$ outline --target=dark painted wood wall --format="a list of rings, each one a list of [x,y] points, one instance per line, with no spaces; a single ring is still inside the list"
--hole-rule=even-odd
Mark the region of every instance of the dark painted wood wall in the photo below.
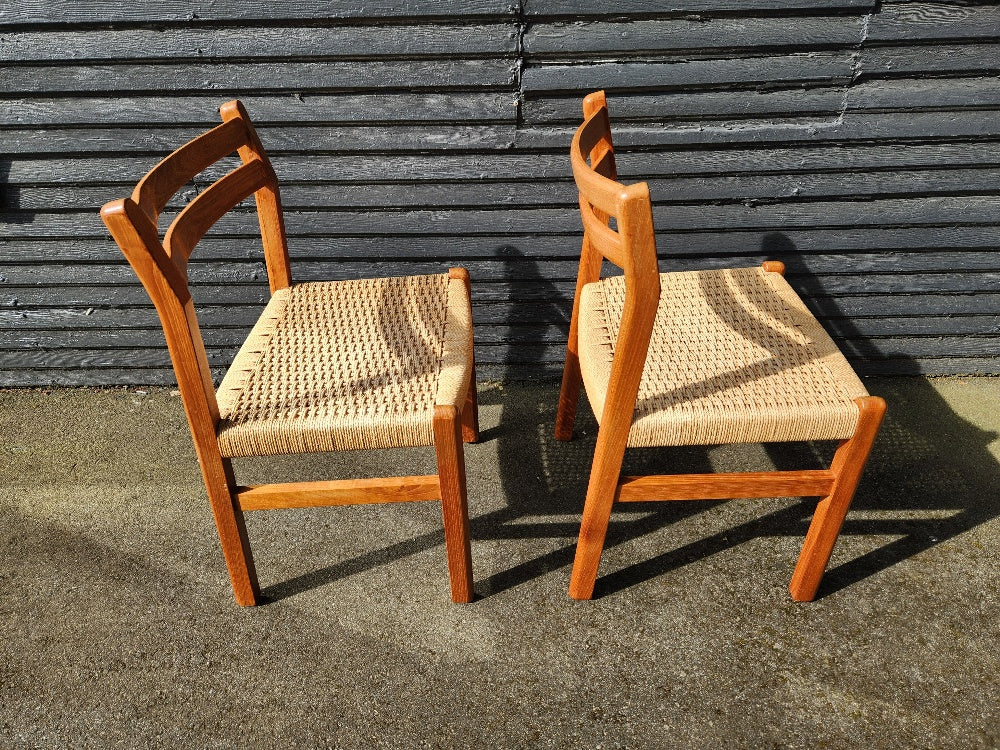
[[[665,271],[784,259],[790,279],[864,373],[1000,373],[1000,84],[1000,9],[993,3],[874,2],[870,0],[523,0],[401,0],[249,3],[242,0],[169,0],[125,4],[64,0],[1,0],[0,22],[0,385],[167,383],[173,378],[153,309],[98,218],[98,205],[123,194],[159,157],[217,120],[218,103],[243,98],[283,181],[294,273],[299,280],[429,272],[460,262],[473,273],[478,357],[485,375],[553,371],[561,360],[580,234],[566,152],[583,93],[600,87],[608,90],[624,179],[649,181],[655,200],[661,265]],[[224,219],[197,251],[190,270],[210,358],[223,371],[268,294],[252,214]]]

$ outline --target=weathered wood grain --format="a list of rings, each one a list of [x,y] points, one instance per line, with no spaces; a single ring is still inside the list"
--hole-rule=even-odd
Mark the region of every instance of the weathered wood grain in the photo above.
[[[510,86],[514,80],[514,63],[509,60],[417,60],[400,61],[298,62],[245,62],[238,64],[201,63],[159,64],[132,63],[73,65],[66,64],[7,66],[0,80],[0,94],[12,96],[41,95],[68,92],[76,94],[109,92],[127,90],[132,94],[174,92],[184,94],[211,91],[221,100],[260,90],[287,90],[301,95],[381,88],[391,91],[434,91],[442,88],[471,86],[496,87]]]
[[[886,3],[871,17],[866,35],[870,42],[907,42],[962,38],[995,39],[1000,33],[1000,9],[994,4],[972,5],[936,2]]]
[[[98,369],[133,368],[141,351],[141,360],[146,367],[171,367],[167,348],[154,345],[139,350],[127,343],[124,348],[74,348],[70,347],[44,349],[0,350],[0,370],[61,368]],[[869,338],[858,342],[846,338],[841,345],[845,355],[857,361],[906,358],[915,359],[945,357],[986,358],[995,354],[992,345],[994,337],[959,336],[955,337],[898,337],[890,339]],[[516,333],[493,337],[493,341],[484,341],[480,349],[528,346],[517,358],[522,363],[530,362],[541,352],[564,345],[562,336],[543,336],[536,331],[527,333],[522,337]],[[224,370],[232,361],[237,351],[237,346],[209,346],[206,341],[206,351],[210,365]],[[155,339],[151,335],[148,342],[155,345]],[[545,360],[554,360],[546,354]]]
[[[884,80],[839,86],[773,91],[747,90],[695,93],[681,92],[667,96],[656,94],[625,94],[615,99],[615,119],[628,129],[634,124],[656,124],[661,127],[651,129],[662,130],[664,125],[685,120],[709,121],[719,119],[760,118],[773,115],[795,117],[861,112],[867,110],[905,109],[909,112],[942,109],[950,111],[999,106],[994,79],[985,77],[963,78],[948,77],[918,80]],[[526,101],[524,122],[529,126],[570,125],[576,116],[579,104],[572,95],[531,97]],[[975,48],[983,69],[989,69],[980,47]],[[996,67],[1000,71],[1000,45],[995,45]],[[920,59],[927,60],[926,50],[921,50]]]
[[[140,307],[0,309],[0,325],[8,329],[4,338],[0,340],[0,348],[7,349],[90,345],[94,341],[122,334],[147,336],[160,330],[154,310],[148,307]],[[948,336],[963,335],[994,336],[1000,332],[1000,312],[992,314],[894,316],[890,317],[859,317],[823,316],[819,318],[828,331],[839,338],[889,338],[899,336]],[[504,326],[523,326],[568,325],[569,303],[564,308],[554,305],[542,306],[514,303],[479,304],[476,308],[476,323],[487,331]],[[207,307],[199,313],[199,321],[203,328],[206,341],[231,344],[241,342],[260,314],[262,306]],[[147,346],[163,344],[162,337],[154,337],[159,344],[143,344]]]
[[[705,18],[701,19],[679,18],[648,20],[621,20],[548,23],[538,22],[531,24],[524,34],[525,50],[535,59],[541,61],[611,52],[623,58],[682,52],[699,52],[705,49],[732,50],[766,50],[785,47],[801,51],[810,47],[823,48],[854,45],[861,41],[864,19],[859,16],[802,17],[792,20],[786,17]]]
[[[656,0],[621,0],[612,5],[598,0],[525,0],[524,11],[529,16],[604,16],[678,14],[707,14],[715,12],[778,11],[847,11],[860,12],[873,9],[875,5],[874,0],[671,0],[667,3]]]
[[[807,305],[822,317],[843,316],[982,314],[1000,309],[1000,272],[978,272],[949,277],[948,284],[932,278],[933,274],[898,274],[843,276],[832,275],[822,276],[802,275],[789,278],[792,285],[806,300]],[[139,307],[147,304],[142,287],[138,285],[109,286],[83,282],[75,285],[48,286],[37,284],[0,286],[0,307],[13,311],[41,307],[60,308]],[[572,296],[573,282],[571,276],[540,280],[531,277],[534,268],[523,269],[525,278],[499,281],[487,278],[481,268],[476,271],[482,279],[473,290],[474,310],[484,303],[535,303],[532,313],[541,321],[561,319]],[[256,284],[221,283],[216,279],[191,286],[192,297],[201,305],[264,305],[269,297],[266,281]],[[341,264],[331,264],[317,280],[359,277],[339,272]],[[387,275],[392,266],[384,268],[372,263],[368,275]],[[420,271],[395,265],[396,274]]]
[[[155,3],[116,4],[110,8],[106,3],[90,0],[18,0],[0,7],[0,24],[91,23],[102,20],[116,23],[131,22],[186,22],[216,20],[231,21],[238,19],[244,22],[285,20],[347,18],[419,18],[426,17],[459,18],[466,16],[494,16],[513,15],[516,5],[506,0],[439,0],[431,4],[418,0],[367,0],[363,4],[350,0],[297,0],[293,7],[280,3],[262,3],[249,6],[241,0],[215,0],[211,3],[194,3],[189,0],[161,0]]]
[[[94,369],[18,369],[0,371],[0,387],[67,386],[173,386],[176,382],[171,368]],[[923,358],[901,358],[872,361],[854,360],[853,365],[864,373],[866,367],[878,368],[876,372],[866,374],[901,375],[942,375],[955,374],[1000,373],[996,358],[955,357]],[[513,361],[507,354],[507,346],[477,348],[477,367],[481,367],[484,378],[499,379],[506,377],[530,379],[544,378],[549,379],[558,376],[559,366],[552,354],[558,354],[559,347],[541,348],[536,356],[526,361]],[[212,368],[217,379],[221,378],[224,368]]]
[[[650,63],[625,61],[610,63],[540,65],[526,68],[521,79],[522,89],[528,94],[544,91],[582,91],[597,87],[624,91],[648,88],[661,90],[738,84],[757,85],[797,85],[822,81],[825,86],[837,81],[849,82],[855,73],[851,54],[846,51],[832,51],[743,58]]]
[[[0,62],[114,61],[161,59],[183,59],[187,60],[237,58],[252,60],[256,58],[347,57],[360,59],[454,55],[477,57],[488,55],[514,55],[517,50],[517,35],[511,23],[445,25],[437,24],[416,24],[327,26],[316,24],[296,26],[266,27],[242,26],[238,28],[181,26],[153,29],[137,28],[89,29],[7,32],[0,35]]]
[[[370,125],[322,125],[287,127],[262,127],[258,131],[272,152],[302,151],[303,138],[307,138],[316,151],[343,153],[348,152],[443,152],[460,150],[509,148],[514,139],[515,124],[512,118],[508,123],[484,124],[437,123]],[[45,155],[128,154],[169,153],[179,141],[183,143],[203,131],[199,129],[149,128],[122,128],[110,126],[103,128],[61,128],[5,130],[0,133],[7,154]]]
[[[846,264],[879,262],[899,265],[900,270],[953,270],[957,267],[980,268],[997,256],[995,251],[1000,245],[1000,227],[988,226],[943,226],[892,228],[872,227],[824,229],[799,228],[765,232],[735,231],[676,233],[662,232],[657,235],[658,250],[663,270],[675,269],[677,262],[702,263],[706,268],[718,263],[756,265],[758,257],[779,258],[790,265],[819,263],[813,256],[841,254]],[[499,235],[386,236],[291,238],[291,251],[294,259],[331,260],[376,258],[386,262],[435,259],[447,254],[450,259],[493,258],[516,264],[533,263],[573,257],[577,236],[514,233]],[[109,238],[69,239],[62,238],[0,241],[0,263],[22,263],[121,262],[120,253]],[[210,260],[242,261],[262,258],[259,238],[222,238],[209,236],[198,245],[193,261]],[[541,264],[537,273],[545,274]]]
[[[1000,328],[1000,324],[995,317],[991,323],[984,322],[983,327],[960,332],[948,331],[948,335],[919,330],[918,335],[896,332],[891,334],[865,333],[848,329],[838,329],[834,321],[829,324],[835,333],[841,334],[841,347],[845,354],[860,357],[872,356],[878,358],[894,356],[904,353],[914,356],[933,356],[955,354],[966,356],[987,357],[994,353],[994,339]],[[17,361],[19,352],[28,357],[45,356],[60,350],[78,350],[149,349],[166,348],[162,332],[155,329],[95,329],[68,330],[24,330],[4,341],[0,348],[8,362]],[[487,327],[477,341],[478,345],[525,344],[558,344],[565,340],[568,324],[538,324],[519,325],[498,324]],[[224,359],[227,352],[235,353],[249,333],[249,327],[207,329],[204,336],[205,345]]]
[[[953,112],[917,112],[847,111],[834,117],[784,117],[777,120],[747,120],[670,123],[665,128],[655,129],[645,124],[639,127],[624,127],[619,129],[624,149],[659,150],[663,152],[677,146],[729,144],[743,146],[776,146],[798,143],[805,145],[827,143],[831,151],[846,141],[891,144],[940,139],[994,139],[1000,136],[1000,127],[994,118],[984,116],[981,110],[957,110]],[[569,128],[554,127],[518,130],[515,146],[524,149],[556,149],[565,142]]]
[[[940,144],[894,143],[890,149],[879,143],[835,144],[821,148],[808,141],[798,148],[768,144],[753,148],[684,148],[654,151],[620,150],[616,155],[620,172],[627,182],[659,177],[754,175],[804,175],[855,173],[876,175],[890,169],[1000,166],[1000,142],[978,140]],[[514,153],[506,152],[486,155],[445,153],[428,156],[407,154],[337,154],[335,159],[301,155],[274,156],[273,161],[282,184],[301,182],[437,182],[447,184],[518,179],[534,183],[548,179],[570,180],[564,151],[544,153]],[[152,167],[165,153],[121,159],[110,153],[104,156],[0,159],[0,174],[8,186],[31,184],[126,184]],[[519,138],[523,144],[531,131],[519,130]],[[630,134],[626,128],[622,141]],[[976,121],[987,119],[978,114]]]
[[[829,173],[780,175],[738,175],[718,177],[711,180],[697,177],[651,178],[647,181],[658,205],[705,202],[722,203],[757,201],[785,201],[839,198],[899,197],[916,193],[925,195],[990,194],[1000,182],[1000,170],[982,167],[972,169]],[[535,181],[529,186],[522,182],[439,183],[363,183],[336,185],[337,209],[360,208],[392,209],[437,206],[481,208],[492,206],[524,207],[543,206],[572,206],[575,199],[574,188],[564,180]],[[19,187],[0,188],[0,212],[87,211],[101,205],[111,197],[122,192],[121,186],[86,186],[69,184],[49,187]],[[329,207],[331,186],[293,183],[282,188],[282,203],[288,210],[305,210]],[[177,200],[168,203],[168,209],[178,206]]]
[[[748,90],[696,92],[681,91],[667,96],[656,94],[624,94],[615,99],[615,119],[628,129],[643,125],[658,132],[666,124],[689,120],[703,121],[726,118],[757,118],[779,115],[835,116],[843,106],[846,88],[843,84],[833,86],[773,91]],[[570,125],[576,117],[579,103],[572,94],[555,96],[530,96],[525,99],[524,122],[529,127],[543,127],[551,125]]]
[[[858,59],[858,76],[900,77],[905,76],[953,74],[980,75],[995,72],[1000,66],[1000,47],[994,43],[979,43],[939,45],[929,51],[927,47],[919,46],[874,48],[866,49]],[[990,30],[991,40],[996,40],[999,31],[994,28]],[[919,100],[911,100],[908,105],[919,104]]]
[[[251,91],[241,93],[240,97],[247,109],[263,126],[279,124],[290,126],[312,123],[332,124],[345,123],[398,122],[405,111],[407,121],[439,121],[465,123],[510,119],[516,115],[516,97],[512,91],[422,92],[404,94],[396,92],[370,93],[356,92],[341,94],[313,93],[306,95],[297,89],[268,95]],[[212,91],[199,95],[153,96],[39,97],[17,97],[0,99],[0,126],[84,126],[105,125],[184,126],[201,129],[218,123],[217,108],[226,99],[222,91]]]
[[[659,232],[722,230],[781,231],[798,227],[953,225],[993,225],[1000,210],[1000,196],[969,195],[871,200],[772,203],[757,205],[661,205],[653,207],[654,222]],[[287,211],[286,220],[289,236],[453,234],[484,235],[527,233],[536,234],[577,234],[579,220],[561,208],[495,209],[450,208],[438,210],[359,211]],[[0,239],[106,236],[101,225],[90,213],[38,213],[29,222],[17,222],[0,215]],[[256,218],[250,212],[226,215],[211,230],[215,236],[256,236]]]

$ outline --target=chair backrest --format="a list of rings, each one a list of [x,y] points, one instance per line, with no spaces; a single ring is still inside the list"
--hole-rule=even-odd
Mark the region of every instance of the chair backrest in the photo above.
[[[660,293],[659,275],[649,190],[646,182],[627,186],[618,181],[608,112],[604,91],[599,91],[586,96],[583,106],[585,119],[574,135],[571,148],[571,163],[578,191],[584,235],[574,309],[571,336],[576,333],[579,299],[584,284],[599,280],[602,261],[606,259],[623,269],[626,289],[622,318],[612,366],[605,409],[626,411],[630,420],[648,347]]]
[[[271,292],[291,286],[288,253],[276,175],[242,104],[233,100],[219,108],[223,122],[167,156],[139,181],[130,197],[109,202],[101,210],[102,219],[137,274],[157,309],[189,420],[201,455],[202,438],[214,444],[214,429],[220,417],[208,361],[188,286],[187,263],[194,247],[214,222],[252,194],[255,198]],[[211,184],[179,212],[161,239],[157,223],[166,205],[178,190],[207,168],[237,151],[243,164]]]

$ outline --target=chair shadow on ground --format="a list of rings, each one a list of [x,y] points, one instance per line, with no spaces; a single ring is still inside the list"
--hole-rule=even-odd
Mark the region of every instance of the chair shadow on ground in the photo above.
[[[866,379],[869,391],[887,400],[889,409],[840,536],[873,536],[874,549],[827,569],[817,599],[867,578],[1000,515],[1000,466],[987,447],[998,436],[980,429],[956,414],[926,379]],[[534,375],[534,384],[487,389],[480,395],[481,409],[498,408],[500,416],[496,425],[483,425],[479,444],[496,446],[501,496],[498,509],[477,514],[476,484],[470,483],[471,526],[473,541],[559,540],[556,547],[483,577],[474,554],[475,586],[478,597],[496,595],[556,570],[564,570],[567,587],[598,427],[582,393],[574,441],[561,443],[553,438],[559,376],[546,368],[546,347],[510,343],[507,353],[513,377]],[[595,597],[608,595],[656,578],[691,563],[756,539],[785,536],[804,538],[817,498],[791,499],[786,506],[735,526],[723,524],[711,534],[609,571],[604,564],[595,589]],[[572,302],[565,289],[545,278],[535,262],[513,246],[498,249],[509,278],[531,298],[530,309],[511,303],[503,321],[512,342],[531,341],[531,325],[540,322],[568,324]],[[265,587],[264,593],[269,600],[281,599],[443,545],[443,530],[420,535]],[[627,546],[708,510],[723,500],[616,504],[604,549]],[[710,448],[686,447],[628,450],[623,471],[630,474],[713,472],[715,456]],[[727,467],[727,471],[759,471],[828,467],[834,443],[765,444],[762,465]],[[808,300],[804,287],[815,288],[803,259],[789,239],[776,233],[765,236],[761,254],[786,263],[790,283]],[[884,356],[863,340],[847,318],[837,317],[836,337],[850,339],[862,359]],[[826,299],[823,315],[838,317]],[[788,559],[787,574],[790,578],[796,558]]]
[[[982,430],[956,414],[927,380],[915,377],[903,379],[866,378],[867,388],[888,401],[888,412],[840,536],[871,536],[875,548],[845,562],[834,562],[823,578],[817,599],[875,574],[1000,515],[1000,466],[987,447],[998,435]],[[496,440],[501,484],[507,505],[501,510],[472,518],[474,539],[557,538],[566,542],[556,549],[493,574],[479,585],[482,592],[499,593],[558,568],[565,568],[567,586],[598,427],[585,398],[581,395],[574,441],[562,444],[552,437],[559,385],[550,388],[525,390],[516,402],[493,390],[484,404],[498,405],[502,416],[488,437]],[[602,564],[594,596],[607,595],[663,575],[692,562],[762,537],[791,536],[803,540],[818,498],[792,499],[782,508],[736,526],[726,525],[708,536],[610,571]],[[604,549],[627,545],[710,508],[720,500],[616,504]],[[633,449],[626,453],[624,474],[713,472],[713,453],[708,447]],[[757,471],[826,468],[836,447],[834,443],[765,444],[764,465],[727,467],[726,471]],[[508,262],[517,264],[518,276],[535,284],[533,298],[548,300],[549,310],[533,311],[566,323],[570,304],[537,270],[537,266],[510,247],[505,252]],[[808,300],[805,288],[816,289],[800,253],[785,235],[775,233],[764,236],[761,255],[786,263],[791,284]],[[823,313],[838,320],[834,336],[849,339],[862,360],[884,357],[826,300]],[[542,358],[525,362],[522,349],[521,363],[541,370]],[[791,577],[795,558],[788,560],[787,576]],[[547,401],[524,400],[528,394]]]

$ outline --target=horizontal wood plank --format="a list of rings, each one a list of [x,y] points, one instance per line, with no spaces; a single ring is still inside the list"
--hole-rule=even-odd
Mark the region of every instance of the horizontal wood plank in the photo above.
[[[513,144],[515,125],[513,119],[506,123],[473,124],[451,123],[419,123],[375,125],[322,125],[286,127],[259,127],[258,133],[271,153],[302,150],[304,139],[314,150],[340,154],[354,152],[392,152],[477,150],[504,149]],[[205,131],[201,128],[104,128],[71,128],[21,129],[0,131],[7,154],[45,155],[50,158],[55,155],[114,154],[119,156],[132,153],[145,158],[152,153],[165,154]]]
[[[800,51],[811,46],[823,47],[855,45],[861,40],[864,23],[863,17],[799,17],[792,20],[786,17],[750,17],[736,18],[721,17],[698,19],[684,18],[625,20],[533,23],[524,34],[525,50],[536,59],[547,60],[563,57],[613,53],[626,57],[671,53],[700,51],[706,49],[734,50],[792,48]]]
[[[855,73],[852,55],[846,51],[832,51],[730,59],[721,59],[668,62],[640,62],[620,61],[612,63],[599,62],[585,65],[551,64],[526,68],[521,79],[522,88],[529,95],[541,92],[576,91],[602,88],[628,91],[643,88],[672,89],[740,84],[751,85],[798,85],[821,80],[827,85],[835,81],[849,82]]]
[[[161,0],[155,3],[137,3],[115,6],[111,12],[106,4],[92,0],[20,0],[16,3],[0,6],[0,24],[92,23],[100,19],[123,23],[129,22],[258,21],[276,21],[309,18],[325,19],[334,18],[387,18],[489,16],[512,15],[516,7],[506,0],[438,0],[431,4],[418,0],[368,0],[362,4],[349,0],[298,0],[293,7],[279,3],[262,3],[249,7],[241,0],[216,0],[208,4],[198,4],[196,8],[184,0]]]
[[[807,144],[797,147],[763,145],[753,148],[672,149],[668,151],[622,150],[616,154],[622,181],[629,182],[660,177],[760,175],[804,175],[804,179],[820,174],[874,173],[892,169],[982,167],[1000,165],[1000,142],[977,140],[965,143],[884,145],[860,143],[829,148]],[[510,153],[510,141],[505,152],[486,155],[445,153],[428,156],[407,154],[337,154],[335,158],[300,155],[275,155],[272,160],[283,184],[305,182],[440,182],[449,184],[520,179],[518,189],[530,195],[524,186],[548,179],[564,180],[569,187],[571,176],[564,151],[548,153]],[[0,158],[0,171],[8,187],[36,184],[132,184],[168,152],[122,159],[113,154],[75,158]],[[524,139],[528,130],[519,130],[517,138]],[[328,205],[337,206],[333,196]],[[95,138],[108,138],[103,134],[95,134]]]
[[[28,307],[13,309],[0,309],[0,326],[7,329],[0,343],[0,349],[15,350],[37,348],[108,346],[160,346],[164,342],[155,311],[148,306],[75,308],[55,307]],[[819,315],[820,322],[836,340],[923,336],[953,336],[957,335],[994,336],[1000,332],[1000,312],[978,314],[969,312],[944,315],[921,315],[911,312],[908,316],[896,315],[889,317],[845,317],[839,314]],[[491,330],[510,327],[534,327],[541,331],[556,325],[564,338],[569,319],[571,301],[567,298],[561,305],[509,302],[479,303],[474,308],[478,343],[486,343],[486,338],[504,334]],[[213,345],[233,345],[241,343],[261,313],[263,304],[205,307],[199,311],[199,320],[205,341]]]
[[[973,195],[872,200],[771,203],[756,205],[657,205],[653,209],[654,222],[659,232],[739,230],[782,231],[797,228],[938,225],[993,225],[1000,208],[1000,196]],[[459,209],[378,211],[286,211],[286,224],[290,236],[450,234],[564,234],[576,237],[580,231],[579,217],[568,210],[547,208],[517,209],[498,208],[494,210]],[[95,212],[32,214],[26,221],[0,214],[0,240],[70,236],[104,238],[106,234]],[[251,213],[231,213],[222,218],[212,230],[214,236],[257,236],[256,216]]]
[[[156,367],[168,368],[172,365],[166,348],[158,346],[156,337],[151,335],[149,339],[150,346],[141,348],[85,348],[65,347],[42,349],[0,349],[0,370],[31,369],[123,369]],[[995,356],[995,335],[979,337],[964,336],[871,338],[860,341],[842,338],[838,343],[850,360],[861,362],[906,359],[949,358],[984,359]],[[502,361],[523,364],[550,362],[561,362],[566,353],[564,336],[530,336],[502,335],[497,334],[488,337],[476,347],[500,355]],[[225,369],[232,363],[238,349],[237,345],[206,347],[208,362],[214,367]]]
[[[0,387],[79,386],[173,386],[177,383],[170,367],[165,368],[103,369],[60,369],[56,368],[36,370],[20,368],[10,370],[0,369]],[[1000,374],[1000,364],[995,357],[983,358],[966,357],[904,358],[895,359],[855,361],[853,365],[866,375],[955,375]],[[548,360],[534,359],[526,363],[508,356],[506,347],[495,347],[495,353],[488,347],[477,348],[477,367],[482,379],[500,379],[505,378],[553,380],[561,374],[564,349],[550,348]],[[221,378],[224,369],[215,369],[216,378]]]
[[[916,40],[933,40],[963,38],[995,38],[1000,31],[1000,9],[993,4],[970,5],[935,2],[885,3],[870,20],[867,31],[867,39],[872,42],[912,42]]]
[[[514,63],[503,60],[408,60],[402,61],[296,62],[272,62],[229,64],[206,63],[162,64],[95,64],[80,66],[66,64],[9,66],[0,80],[0,95],[21,96],[30,94],[45,95],[62,92],[99,93],[126,89],[135,94],[172,92],[191,94],[200,91],[214,91],[223,101],[249,91],[286,89],[302,93],[379,89],[424,91],[473,86],[494,87],[510,86],[515,78]]]
[[[525,0],[524,11],[529,16],[619,16],[627,14],[631,16],[673,14],[768,11],[799,11],[824,12],[837,11],[860,12],[875,9],[875,0],[670,0],[666,2],[659,0],[621,0],[613,5],[597,0]]]
[[[189,25],[154,30],[139,28],[89,29],[8,32],[0,36],[0,62],[56,62],[70,59],[75,62],[116,60],[181,59],[189,60],[235,58],[342,57],[366,59],[392,57],[418,58],[427,56],[458,55],[477,57],[488,55],[511,55],[517,52],[517,36],[511,20],[507,23],[447,25],[435,24],[395,24],[391,26],[328,26],[315,24],[276,28],[260,26],[193,28]]]
[[[240,97],[255,123],[294,125],[312,123],[346,123],[416,121],[468,122],[505,120],[516,116],[516,98],[512,91],[422,92],[411,94],[390,91],[376,94],[363,92],[303,94],[297,90],[275,93],[240,92]],[[205,128],[218,124],[218,106],[227,99],[222,91],[211,91],[196,95],[150,96],[20,97],[0,99],[0,126],[89,126],[100,125],[185,126]]]
[[[1000,226],[979,226],[875,227],[846,227],[827,229],[787,228],[776,231],[661,232],[656,235],[661,271],[757,264],[768,259],[780,260],[797,270],[834,270],[834,264],[862,263],[865,271],[880,266],[902,270],[953,270],[967,263],[969,268],[991,269],[1000,242]],[[513,233],[505,234],[414,236],[362,236],[296,237],[291,240],[292,261],[325,260],[333,266],[348,259],[377,259],[381,262],[438,259],[443,263],[461,259],[481,258],[521,264],[578,258],[580,234],[538,235]],[[123,263],[121,252],[109,238],[58,238],[0,241],[0,262],[13,264],[94,262],[101,263]],[[209,236],[199,244],[194,261],[260,261],[263,252],[258,238]],[[548,275],[541,264],[534,273],[538,279]]]

